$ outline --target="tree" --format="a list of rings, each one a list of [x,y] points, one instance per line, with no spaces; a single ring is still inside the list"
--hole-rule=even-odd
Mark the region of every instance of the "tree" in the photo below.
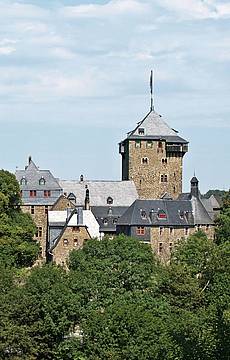
[[[30,215],[22,213],[22,212],[19,206],[20,202],[20,196],[19,185],[14,175],[8,172],[9,171],[0,170],[0,263],[10,266],[22,267],[27,266],[31,266],[38,256],[39,251],[39,247],[33,239],[36,229],[35,225]]]

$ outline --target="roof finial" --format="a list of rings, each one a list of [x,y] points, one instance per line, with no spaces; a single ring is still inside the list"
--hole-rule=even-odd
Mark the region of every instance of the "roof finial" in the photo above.
[[[153,76],[153,70],[151,70],[150,77],[150,84],[151,100],[150,111],[153,111],[154,110],[153,95],[153,85],[154,87],[153,81],[154,83]]]

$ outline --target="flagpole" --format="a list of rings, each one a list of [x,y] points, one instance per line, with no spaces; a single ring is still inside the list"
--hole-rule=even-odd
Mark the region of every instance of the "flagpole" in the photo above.
[[[150,84],[151,100],[150,111],[153,111],[154,110],[153,95],[153,70],[151,70],[150,77]]]

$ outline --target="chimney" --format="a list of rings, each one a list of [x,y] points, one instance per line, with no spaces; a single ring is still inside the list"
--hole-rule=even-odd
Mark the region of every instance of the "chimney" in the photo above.
[[[89,193],[89,189],[86,189],[85,202],[85,210],[90,210],[90,200]]]
[[[191,197],[193,196],[198,198],[199,196],[199,185],[198,187],[199,182],[198,180],[195,176],[191,179],[190,184],[191,182],[191,189],[190,193]]]
[[[30,164],[32,160],[32,157],[30,155],[28,159],[28,164]]]
[[[78,226],[83,225],[83,208],[81,207],[80,206],[77,210],[77,224]]]

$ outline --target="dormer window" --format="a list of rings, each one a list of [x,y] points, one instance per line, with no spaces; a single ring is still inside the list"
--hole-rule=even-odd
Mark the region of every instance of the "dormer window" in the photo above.
[[[44,177],[41,177],[39,181],[39,185],[45,185],[46,181],[45,181]]]
[[[180,210],[179,211],[179,215],[180,219],[184,220],[184,212]]]
[[[108,224],[108,219],[105,218],[103,221],[103,223],[106,227]]]
[[[158,217],[158,219],[163,220],[161,219],[166,220],[167,218],[167,216],[165,211],[163,210],[159,210],[157,215]]]
[[[147,217],[146,211],[145,211],[141,209],[140,211],[141,217],[142,219],[146,219]]]
[[[107,199],[107,203],[108,205],[112,205],[113,203],[113,198],[112,197],[108,197]]]
[[[20,181],[21,186],[22,185],[26,185],[27,183],[27,181],[25,177],[23,176]]]
[[[139,128],[138,131],[138,135],[142,135],[141,136],[145,135],[145,129],[143,128]]]

